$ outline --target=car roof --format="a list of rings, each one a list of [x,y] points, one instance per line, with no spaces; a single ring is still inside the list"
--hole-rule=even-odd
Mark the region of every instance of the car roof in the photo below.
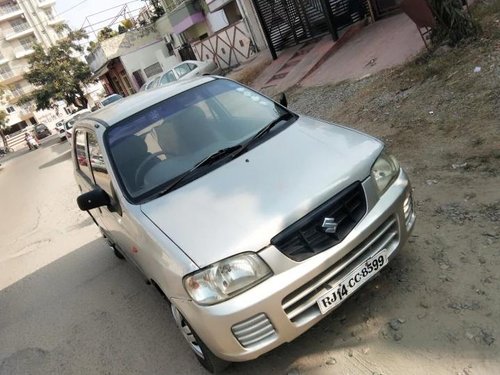
[[[141,91],[133,95],[126,97],[92,113],[84,118],[87,120],[92,120],[100,122],[110,126],[150,106],[198,86],[218,78],[208,76],[201,77],[187,80],[176,81],[168,85],[158,87],[148,91]]]
[[[72,114],[64,120],[66,122],[74,118],[75,116],[84,114],[89,113],[91,113],[92,112],[88,109],[83,109],[81,110],[76,112]]]

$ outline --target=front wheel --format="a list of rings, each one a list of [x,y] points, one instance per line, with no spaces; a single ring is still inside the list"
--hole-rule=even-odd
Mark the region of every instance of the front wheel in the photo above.
[[[211,373],[214,374],[220,374],[230,363],[219,358],[213,354],[203,342],[178,310],[172,302],[171,305],[171,311],[177,326],[193,352],[196,356],[201,365]]]

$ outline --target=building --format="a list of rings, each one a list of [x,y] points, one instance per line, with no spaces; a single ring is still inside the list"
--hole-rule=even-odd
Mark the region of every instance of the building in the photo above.
[[[164,17],[157,21],[158,28],[161,32],[177,36],[179,40],[192,48],[191,58],[201,60],[212,59],[223,69],[239,65],[251,58],[256,51],[268,48],[267,44],[251,0],[162,0],[166,13]],[[180,54],[183,52],[181,47]]]
[[[104,86],[107,95],[114,93],[127,96],[137,92],[148,79],[171,68],[180,61],[173,51],[168,49],[164,39],[158,32],[154,24],[150,24],[133,29],[100,42],[97,46],[86,58],[91,70]]]
[[[56,0],[1,0],[0,5],[0,29],[3,37],[0,41],[0,84],[4,90],[4,94],[0,104],[0,108],[8,113],[8,126],[18,125],[19,128],[53,118],[52,111],[35,112],[34,105],[17,105],[18,99],[34,89],[23,77],[28,68],[28,56],[33,53],[32,44],[38,43],[47,48],[53,45],[61,36],[56,33],[53,26],[65,22],[62,18],[55,15],[54,6]]]
[[[126,96],[137,92],[148,79],[167,71],[179,62],[190,59],[203,60],[212,59],[223,69],[238,65],[252,57],[257,50],[267,48],[266,40],[260,26],[251,0],[161,0],[161,4],[165,11],[164,15],[157,19],[152,17],[154,10],[149,6],[144,7],[134,21],[136,28],[102,41],[86,58],[91,69],[105,87],[107,94],[116,93]]]
[[[352,25],[368,19],[374,21],[397,11],[399,0],[277,0],[237,0],[243,2],[251,2],[256,13],[272,56],[276,60],[278,51],[319,38],[324,35],[330,34],[335,41]],[[220,0],[212,0],[215,2]]]

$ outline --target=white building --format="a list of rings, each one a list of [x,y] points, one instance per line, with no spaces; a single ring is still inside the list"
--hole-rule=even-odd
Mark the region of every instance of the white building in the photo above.
[[[61,36],[56,33],[53,26],[65,21],[56,15],[54,8],[55,0],[0,0],[0,29],[2,37],[0,41],[0,84],[5,92],[0,103],[0,108],[8,113],[8,126],[19,124],[20,128],[37,122],[50,121],[53,116],[50,111],[35,112],[33,106],[25,105],[21,106],[17,105],[18,99],[34,89],[23,77],[28,68],[28,57],[33,52],[32,45],[36,42],[47,48],[54,44]]]

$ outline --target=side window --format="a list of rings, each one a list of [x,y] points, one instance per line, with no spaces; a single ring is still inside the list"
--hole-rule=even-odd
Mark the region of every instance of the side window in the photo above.
[[[96,185],[105,191],[108,195],[112,196],[111,182],[106,165],[105,164],[101,149],[98,143],[96,135],[92,132],[88,132],[87,136],[88,140],[89,155],[90,161],[90,165],[92,170]]]
[[[190,72],[190,71],[189,67],[187,63],[185,63],[178,66],[179,67],[174,68],[175,72],[177,73],[179,77],[181,77],[185,75]]]
[[[176,79],[174,72],[171,70],[170,70],[162,76],[160,83],[162,85],[175,81]]]
[[[189,63],[187,64],[190,70],[191,71],[197,69],[198,67],[197,65],[192,63]]]
[[[92,174],[90,168],[88,155],[87,150],[87,146],[86,133],[84,130],[78,129],[76,131],[75,154],[79,170],[88,178],[93,182]]]

